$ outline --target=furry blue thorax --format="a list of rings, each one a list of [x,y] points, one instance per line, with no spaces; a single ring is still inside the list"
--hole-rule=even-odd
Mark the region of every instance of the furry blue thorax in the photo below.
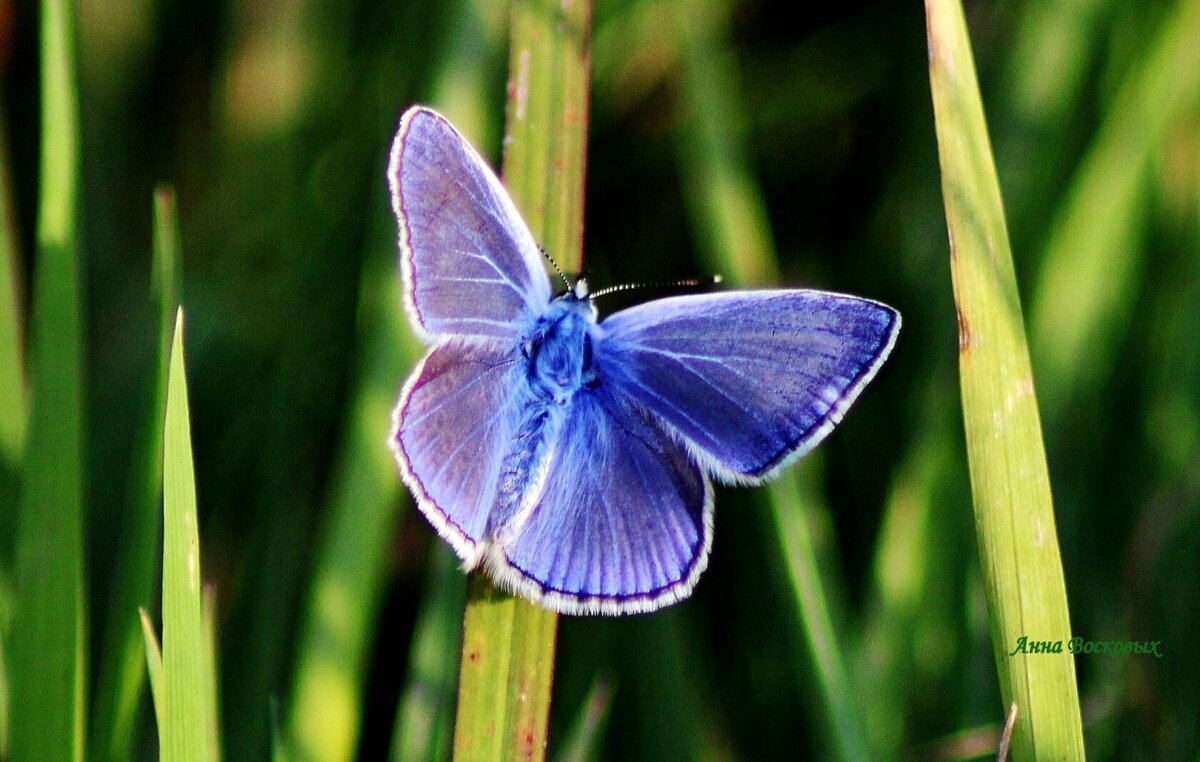
[[[586,285],[556,297],[546,312],[537,319],[522,343],[522,352],[527,361],[527,376],[533,395],[560,405],[566,404],[578,390],[596,380],[592,352],[593,333],[596,329],[597,313],[586,292]]]

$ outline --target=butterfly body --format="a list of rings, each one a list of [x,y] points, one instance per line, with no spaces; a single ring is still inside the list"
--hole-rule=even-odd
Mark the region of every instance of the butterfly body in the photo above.
[[[426,108],[405,113],[393,147],[389,178],[398,222],[405,301],[414,328],[431,347],[407,382],[396,407],[391,442],[402,475],[423,513],[456,550],[467,569],[485,568],[500,585],[563,613],[626,613],[652,610],[687,597],[707,563],[713,522],[712,478],[731,483],[758,484],[814,446],[831,430],[889,354],[900,324],[897,312],[872,300],[808,290],[744,291],[672,297],[632,307],[600,320],[583,281],[554,297],[536,245],[498,179],[447,120]]]

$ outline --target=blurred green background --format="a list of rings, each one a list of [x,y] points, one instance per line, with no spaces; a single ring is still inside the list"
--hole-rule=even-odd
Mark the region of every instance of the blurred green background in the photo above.
[[[506,6],[487,0],[78,1],[76,35],[81,136],[80,228],[85,341],[84,416],[86,625],[90,758],[153,758],[157,742],[147,690],[120,701],[113,639],[136,610],[113,613],[129,595],[155,611],[156,582],[122,566],[159,530],[130,508],[143,467],[138,445],[151,421],[159,316],[151,294],[151,189],[162,181],[176,185],[182,234],[182,300],[189,314],[188,363],[204,575],[217,591],[223,745],[228,759],[263,759],[274,737],[318,759],[444,756],[453,708],[464,578],[406,497],[383,440],[394,398],[418,352],[398,303],[394,222],[385,192],[385,157],[399,114],[413,102],[437,106],[498,163],[507,71]],[[804,508],[778,518],[757,491],[719,489],[713,561],[691,600],[652,616],[560,620],[549,754],[652,759],[844,756],[831,725],[799,604],[814,585],[827,600],[839,653],[866,747],[896,756],[965,758],[991,751],[1002,715],[978,565],[959,407],[956,332],[920,4],[881,1],[803,6],[775,1],[595,0],[584,266],[594,287],[736,272],[748,283],[784,283],[860,294],[898,307],[905,325],[892,358],[835,434],[784,481]],[[1045,431],[1074,635],[1097,640],[1161,640],[1164,658],[1081,656],[1076,662],[1088,749],[1094,759],[1186,759],[1200,744],[1200,232],[1200,1],[1009,0],[966,6],[1010,228]],[[39,186],[39,7],[31,1],[0,0],[0,574],[0,650],[13,623],[14,540],[22,466],[21,342],[29,313]],[[788,545],[796,521],[810,529],[819,577]],[[0,686],[0,713],[15,700]]]

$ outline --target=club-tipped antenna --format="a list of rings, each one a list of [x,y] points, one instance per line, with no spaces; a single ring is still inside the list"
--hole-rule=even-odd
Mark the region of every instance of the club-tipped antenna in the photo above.
[[[636,283],[611,286],[590,294],[592,300],[612,293],[645,288],[701,288],[721,283],[723,279],[720,274],[715,274],[707,278],[697,279],[687,279],[668,282]]]
[[[572,290],[573,287],[569,280],[554,260],[539,243],[538,248],[541,253],[561,279],[568,290]]]

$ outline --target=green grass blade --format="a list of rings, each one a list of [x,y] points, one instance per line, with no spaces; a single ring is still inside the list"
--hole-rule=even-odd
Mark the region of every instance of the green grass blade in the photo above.
[[[183,312],[181,308],[177,314],[169,368],[164,443],[163,483],[163,631],[162,644],[164,680],[162,702],[166,710],[159,723],[160,748],[165,759],[207,761],[214,758],[210,745],[207,689],[213,684],[205,669],[206,657],[202,611],[200,552],[197,522],[195,486],[183,346]]]
[[[6,660],[4,645],[4,628],[0,626],[0,759],[8,759],[8,707],[9,703],[8,688],[8,678],[6,666]]]
[[[747,166],[741,132],[745,110],[733,94],[738,92],[731,51],[721,43],[717,26],[722,17],[718,3],[707,2],[678,8],[682,74],[689,112],[684,122],[682,164],[691,217],[700,243],[712,265],[732,282],[760,285],[778,282],[778,266],[763,195]],[[807,660],[813,665],[828,721],[819,727],[828,733],[830,745],[845,759],[867,759],[866,734],[845,667],[826,593],[806,512],[815,513],[817,521],[828,522],[824,506],[815,489],[802,489],[802,484],[816,484],[816,479],[801,480],[793,470],[765,491],[777,539],[787,568]],[[798,467],[810,471],[818,467],[810,458]]]
[[[83,441],[83,317],[80,288],[80,258],[76,238],[79,141],[74,46],[74,6],[69,0],[45,0],[41,5],[41,160],[36,275],[33,287],[29,356],[30,412],[17,532],[16,596],[10,655],[12,703],[10,710],[11,755],[17,760],[78,760],[83,758],[85,681],[84,590],[82,519],[84,492]]]
[[[1071,631],[1041,432],[1006,225],[962,8],[958,0],[926,0],[930,72],[959,327],[961,381],[969,466],[994,650],[1003,698],[998,717],[1015,701],[1018,712],[1012,747],[1015,759],[1081,759],[1084,754],[1073,658],[1069,653],[1012,653],[1022,636],[1034,641],[1068,641]]]
[[[0,120],[0,468],[15,474],[19,472],[24,443],[28,409],[23,371],[25,367],[22,328],[21,284],[19,274],[19,254],[10,173],[7,130]],[[10,517],[0,515],[0,529],[6,527]]]
[[[1150,194],[1149,171],[1167,136],[1167,125],[1193,108],[1200,95],[1200,1],[1185,0],[1161,21],[1159,35],[1151,42],[1142,65],[1133,69],[1116,96],[1108,114],[1082,164],[1048,239],[1043,268],[1030,310],[1034,357],[1047,420],[1052,427],[1076,390],[1091,389],[1112,364],[1112,356],[1123,343],[1143,269],[1139,240]]]
[[[165,720],[163,666],[161,649],[153,623],[149,615],[145,609],[140,609],[139,618],[143,640],[144,652],[147,663],[147,671],[155,713],[160,722]]]
[[[15,496],[21,473],[28,406],[24,377],[21,292],[18,261],[19,253],[16,236],[7,131],[0,115],[0,759],[6,758],[8,743],[8,676],[6,666],[5,641],[9,626],[12,591],[12,539],[15,534]]]
[[[163,424],[166,402],[168,364],[176,310],[179,302],[176,274],[182,257],[174,189],[164,186],[157,188],[153,198],[153,261],[152,294],[159,307],[159,343],[155,378],[134,446],[125,506],[122,543],[115,570],[91,728],[91,754],[96,758],[123,760],[130,756],[139,699],[143,684],[143,639],[136,611],[151,607],[158,573],[158,555],[163,468]]]
[[[722,275],[744,285],[758,286],[778,283],[778,266],[764,198],[748,167],[743,142],[746,117],[745,107],[736,101],[737,81],[732,50],[723,42],[721,26],[729,12],[714,0],[698,3],[680,3],[676,10],[686,111],[681,144],[686,153],[681,162],[691,219],[698,231],[697,239],[710,263],[720,268]]]
[[[565,270],[578,270],[581,260],[585,153],[588,112],[588,59],[591,6],[586,0],[520,0],[512,5],[509,91],[504,166],[505,184],[536,238]],[[456,757],[463,759],[543,759],[545,751],[557,622],[556,614],[495,590],[482,576],[473,574],[468,586],[455,741]]]

